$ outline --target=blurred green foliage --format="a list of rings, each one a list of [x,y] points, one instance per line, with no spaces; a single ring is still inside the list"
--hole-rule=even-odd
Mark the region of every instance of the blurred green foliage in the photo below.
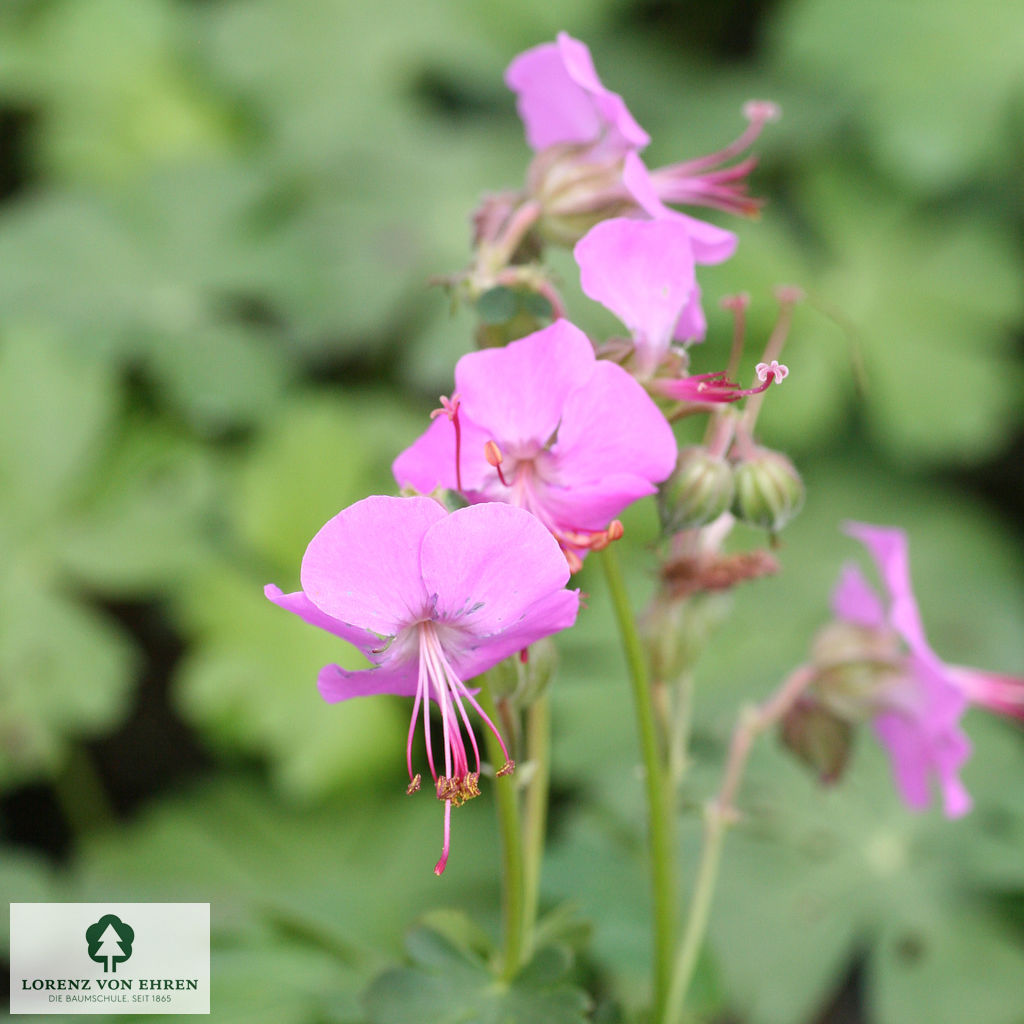
[[[5,791],[0,887],[14,899],[195,899],[213,902],[216,1019],[307,1023],[404,1020],[392,994],[369,979],[399,958],[408,921],[444,902],[496,929],[498,863],[486,799],[456,815],[452,865],[440,882],[429,872],[440,836],[440,809],[426,797],[403,799],[403,708],[385,701],[326,707],[313,687],[318,665],[349,655],[263,601],[263,583],[294,588],[304,545],[325,519],[366,493],[392,490],[389,461],[421,431],[473,329],[427,281],[466,262],[470,214],[481,192],[519,185],[529,156],[500,72],[517,51],[567,29],[590,44],[600,72],[651,132],[655,165],[715,150],[739,130],[744,99],[774,97],[786,115],[764,135],[754,189],[771,200],[759,222],[741,225],[738,258],[703,276],[711,329],[696,369],[721,368],[730,327],[715,300],[728,291],[750,291],[753,345],[772,329],[775,284],[805,288],[786,359],[794,373],[765,406],[764,441],[790,451],[807,475],[808,507],[786,535],[782,576],[750,585],[701,668],[697,756],[718,753],[740,702],[759,698],[803,655],[841,561],[853,553],[835,528],[847,516],[907,527],[924,618],[944,658],[1010,672],[1024,665],[1021,520],[1023,68],[1019,9],[949,0],[920,4],[795,0],[750,5],[650,0],[530,0],[511,5],[411,0],[11,0],[0,7],[0,780]],[[966,778],[979,806],[963,823],[906,814],[865,735],[844,787],[822,794],[766,744],[744,795],[750,826],[731,838],[700,988],[701,1009],[760,1024],[801,1024],[822,1009],[857,964],[866,1019],[881,1024],[974,1020],[1018,1024],[1023,924],[1007,897],[1024,889],[1021,736],[978,716],[967,721],[977,749]],[[552,944],[523,994],[513,987],[492,1009],[582,1019],[577,982],[598,993],[598,1019],[628,1019],[643,1002],[648,957],[640,791],[629,709],[600,580],[585,569],[588,610],[564,638],[554,726],[556,795],[544,899],[575,901],[596,927],[571,970],[564,945]],[[25,801],[79,799],[81,753],[114,760],[157,678],[170,679],[161,712],[184,720],[198,745],[127,819],[80,830],[58,865],[24,842]],[[434,1014],[437,970],[479,987],[478,953],[420,930],[398,979]],[[636,605],[649,594],[653,510],[637,509],[627,524]],[[154,607],[181,653],[154,652],[122,610]],[[580,325],[608,329],[564,258],[556,260]],[[707,755],[692,769],[689,823],[714,784]],[[204,766],[205,782],[176,794],[184,770]]]

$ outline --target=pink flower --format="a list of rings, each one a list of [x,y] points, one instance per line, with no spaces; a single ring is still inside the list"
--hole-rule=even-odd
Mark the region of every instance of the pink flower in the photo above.
[[[873,557],[887,592],[887,601],[880,600],[856,567],[846,566],[832,600],[838,618],[881,639],[868,645],[865,662],[874,657],[887,662],[888,636],[900,641],[904,650],[888,665],[880,665],[882,683],[876,694],[875,729],[889,753],[900,794],[911,808],[924,809],[930,801],[930,783],[934,779],[942,792],[946,816],[957,817],[968,811],[972,803],[958,775],[970,752],[970,744],[960,727],[960,719],[970,701],[1024,717],[1024,681],[945,664],[927,643],[910,580],[906,534],[901,530],[850,522],[845,531],[863,543]]]
[[[671,428],[642,387],[617,364],[597,360],[587,336],[566,320],[559,321],[504,348],[471,353],[460,358],[455,374],[461,442],[457,457],[453,424],[446,415],[437,417],[425,433],[394,461],[393,472],[398,483],[426,494],[437,488],[459,489],[470,502],[503,501],[531,511],[557,539],[575,568],[587,550],[605,546],[617,533],[613,519],[629,504],[656,491],[655,485],[673,472],[677,451]]]
[[[541,44],[515,57],[504,74],[507,86],[517,94],[517,105],[530,147],[539,155],[531,175],[533,191],[559,222],[548,226],[558,236],[568,233],[572,221],[586,216],[609,216],[635,208],[634,190],[623,174],[624,162],[646,147],[650,138],[629,112],[622,98],[601,83],[586,45],[562,31],[554,43]],[[644,169],[651,190],[662,202],[700,205],[746,215],[755,214],[762,203],[747,194],[747,178],[757,162],[751,155],[730,164],[752,145],[766,123],[779,117],[776,105],[760,101],[747,104],[743,112],[749,124],[740,137],[717,153],[661,168],[651,174]],[[715,262],[698,252],[698,262]],[[720,230],[704,225],[711,233]]]
[[[266,597],[300,618],[353,644],[374,664],[370,669],[349,671],[332,664],[319,671],[318,688],[326,701],[335,702],[366,695],[393,694],[415,698],[407,745],[408,793],[419,788],[420,776],[412,772],[412,742],[422,706],[427,758],[438,798],[445,803],[443,852],[434,872],[443,872],[450,850],[450,809],[479,794],[480,755],[467,710],[473,708],[506,750],[496,727],[481,708],[465,682],[540,639],[575,623],[579,594],[563,589],[569,573],[557,544],[532,515],[503,504],[483,504],[448,513],[433,499],[373,496],[351,505],[325,524],[309,544],[301,565],[302,590],[287,595],[271,584],[265,588]],[[438,708],[444,744],[443,774],[436,765],[431,743],[429,702]],[[500,776],[515,767],[507,757],[498,770]]]

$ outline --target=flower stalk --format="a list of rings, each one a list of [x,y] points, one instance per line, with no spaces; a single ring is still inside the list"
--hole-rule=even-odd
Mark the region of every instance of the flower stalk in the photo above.
[[[615,549],[611,546],[603,551],[600,556],[612,602],[629,673],[643,760],[650,846],[650,884],[653,923],[653,1020],[660,1020],[667,999],[676,928],[676,880],[674,866],[674,829],[663,755],[660,749],[647,661]]]
[[[663,1024],[682,1024],[686,999],[706,933],[726,829],[740,819],[735,802],[752,746],[758,736],[778,723],[815,679],[815,672],[806,666],[794,672],[765,703],[743,709],[733,734],[719,792],[705,807],[703,844],[683,936],[676,955],[666,1002]]]

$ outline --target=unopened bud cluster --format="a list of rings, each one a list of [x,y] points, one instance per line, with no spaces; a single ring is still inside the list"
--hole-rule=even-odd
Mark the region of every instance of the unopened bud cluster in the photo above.
[[[689,446],[681,450],[676,469],[660,490],[659,505],[662,526],[667,534],[707,525],[726,512],[731,512],[738,520],[774,534],[782,530],[802,507],[805,492],[801,477],[792,462],[782,453],[759,447],[740,458],[717,456],[703,446]]]

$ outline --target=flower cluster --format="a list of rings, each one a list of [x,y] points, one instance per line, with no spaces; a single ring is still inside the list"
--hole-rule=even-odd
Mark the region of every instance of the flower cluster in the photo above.
[[[506,71],[535,154],[524,192],[490,197],[476,214],[476,261],[459,282],[474,302],[489,290],[505,288],[515,310],[500,331],[477,335],[491,347],[465,355],[455,367],[454,387],[421,437],[396,458],[392,472],[405,497],[368,497],[337,514],[310,542],[301,567],[301,591],[266,587],[268,599],[361,650],[370,666],[354,672],[329,664],[319,672],[319,692],[329,702],[383,693],[413,698],[406,757],[410,794],[422,784],[414,765],[414,737],[421,724],[428,767],[437,797],[445,806],[443,851],[435,870],[441,874],[449,857],[451,810],[477,795],[485,764],[471,723],[475,714],[503,754],[493,774],[512,772],[515,752],[469,683],[501,661],[575,622],[580,594],[565,585],[587,556],[623,536],[619,516],[632,502],[664,492],[679,455],[665,402],[706,413],[760,392],[789,372],[773,357],[757,369],[759,384],[744,390],[721,373],[687,377],[686,345],[706,335],[695,267],[728,259],[736,249],[736,235],[665,205],[694,203],[749,215],[760,205],[745,192],[754,158],[742,156],[774,111],[768,104],[750,107],[748,132],[719,154],[650,172],[639,155],[649,140],[618,95],[602,86],[586,46],[562,32],[556,41],[520,54]],[[564,302],[535,261],[545,240],[574,244],[584,292],[620,317],[631,338],[597,345],[564,316]],[[443,753],[430,729],[434,707]]]
[[[724,552],[724,541],[738,520],[775,536],[802,506],[803,482],[788,457],[758,444],[754,427],[767,390],[790,375],[780,357],[799,292],[781,288],[779,319],[744,387],[738,383],[745,339],[745,295],[722,300],[734,317],[733,344],[721,370],[690,373],[691,348],[708,334],[696,268],[732,257],[736,234],[673,208],[688,203],[749,216],[761,205],[746,190],[755,161],[746,151],[778,110],[767,102],[747,105],[748,130],[719,153],[650,171],[640,155],[650,140],[619,95],[603,86],[585,45],[565,33],[514,58],[506,73],[534,154],[524,190],[489,197],[475,215],[475,254],[469,270],[449,282],[476,304],[489,328],[476,335],[483,349],[463,356],[455,366],[454,387],[421,436],[395,459],[392,472],[405,497],[371,496],[339,512],[312,538],[302,562],[300,591],[266,587],[269,600],[362,651],[369,667],[353,671],[327,664],[319,674],[319,692],[329,702],[384,693],[413,699],[406,754],[409,794],[422,785],[413,754],[416,731],[422,727],[427,767],[445,814],[439,875],[449,860],[452,809],[477,796],[486,765],[472,723],[474,715],[489,733],[496,777],[514,770],[516,709],[505,703],[496,717],[472,681],[513,655],[525,662],[531,645],[575,624],[580,593],[565,586],[587,557],[617,541],[625,530],[618,516],[637,500],[656,495],[663,527],[661,587],[645,617],[651,665],[660,684],[685,676],[702,641],[700,602],[704,596],[775,571],[779,563],[768,551]],[[889,752],[900,791],[912,807],[924,807],[937,781],[949,816],[965,813],[971,803],[958,775],[970,749],[958,721],[972,701],[1024,718],[1024,682],[942,663],[925,639],[909,582],[905,536],[897,530],[854,524],[847,529],[868,548],[886,585],[887,601],[879,600],[856,568],[846,569],[834,597],[836,621],[821,634],[792,702],[768,704],[788,746],[830,780],[843,770],[855,723],[870,719]],[[562,298],[538,260],[547,241],[572,246],[583,293],[619,318],[628,336],[594,341],[568,319]],[[692,416],[706,416],[704,439],[678,449],[673,422]],[[669,717],[674,698],[670,692],[659,701]]]

